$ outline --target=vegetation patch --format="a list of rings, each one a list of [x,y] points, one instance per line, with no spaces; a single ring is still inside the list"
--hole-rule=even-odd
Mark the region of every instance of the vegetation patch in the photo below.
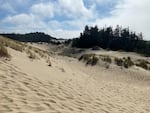
[[[128,68],[134,65],[134,62],[130,59],[132,58],[128,57],[126,58],[122,58],[124,59],[123,62],[124,60],[123,64],[125,68]]]
[[[140,67],[147,70],[150,70],[149,62],[145,60],[138,60],[138,63],[136,63],[136,66]]]
[[[29,58],[32,59],[36,59],[37,58],[35,54],[36,53],[31,52],[33,51],[27,50],[26,53],[27,53]]]
[[[128,68],[134,65],[134,63],[131,59],[130,57],[124,58],[126,57],[122,58],[115,58],[114,61],[116,65],[121,66],[127,68]]]
[[[121,66],[123,66],[123,59],[119,58],[115,58],[114,60],[116,65]]]
[[[0,57],[9,57],[11,55],[9,55],[6,47],[4,47],[1,43],[0,45]]]
[[[49,57],[48,58],[46,62],[48,63],[48,67],[49,65],[51,68],[52,64]]]
[[[1,44],[7,47],[9,47],[15,50],[22,52],[24,49],[25,45],[20,42],[9,39],[4,37],[0,37],[0,40]]]
[[[111,60],[110,56],[106,55],[100,55],[101,60],[107,63],[112,63],[112,58]]]
[[[86,62],[86,65],[92,65],[92,66],[97,64],[99,60],[99,58],[94,54],[86,54],[82,55],[80,58],[79,56],[79,61],[84,60],[82,61]]]

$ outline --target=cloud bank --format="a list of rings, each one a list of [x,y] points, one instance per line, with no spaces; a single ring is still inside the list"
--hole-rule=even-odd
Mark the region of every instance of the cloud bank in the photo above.
[[[150,6],[150,0],[135,0],[137,1],[129,0],[113,0],[115,1],[109,0],[66,0],[38,0],[34,1],[26,0],[14,0],[14,3],[10,0],[0,0],[1,7],[0,8],[0,32],[11,32],[24,33],[29,32],[40,31],[45,32],[53,36],[60,38],[69,38],[78,37],[80,33],[84,28],[85,25],[98,25],[99,27],[108,26],[112,26],[121,25],[125,27],[130,27],[134,31],[139,32],[143,32],[144,39],[150,40],[150,31],[149,33],[150,25],[150,12],[149,14]]]

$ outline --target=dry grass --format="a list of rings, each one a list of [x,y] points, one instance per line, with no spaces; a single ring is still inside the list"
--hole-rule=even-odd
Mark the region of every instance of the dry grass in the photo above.
[[[1,43],[0,45],[0,57],[9,57],[10,56],[8,52],[6,47],[4,47]]]
[[[150,63],[148,61],[144,60],[138,60],[136,64],[136,66],[140,67],[147,70],[150,70],[150,66],[149,65]]]
[[[134,63],[131,59],[130,57],[124,58],[126,57],[122,58],[115,58],[114,61],[116,65],[123,67],[128,68],[134,65]]]
[[[32,59],[36,59],[37,57],[35,54],[35,53],[28,49],[26,49],[26,53],[28,56],[28,58]]]
[[[46,62],[48,63],[48,66],[52,66],[52,64],[49,57],[48,58]]]
[[[85,54],[83,55],[78,59],[79,61],[82,60],[87,63],[85,64],[87,65],[92,65],[92,66],[97,64],[99,60],[99,58],[94,54]]]
[[[101,60],[107,63],[112,63],[112,60],[110,56],[106,55],[100,55],[99,58],[100,56]]]
[[[93,57],[94,56],[96,55],[94,54],[85,54],[81,56],[81,58],[80,56],[78,60],[80,61],[81,60],[86,61]]]
[[[7,47],[9,47],[15,50],[22,52],[24,49],[25,45],[20,42],[13,40],[0,36],[0,40],[1,44]]]
[[[123,66],[123,59],[119,58],[115,58],[114,60],[116,65],[121,66]]]
[[[128,68],[134,65],[134,63],[131,59],[130,57],[126,57],[128,58],[123,58],[124,60],[124,67],[127,68]]]

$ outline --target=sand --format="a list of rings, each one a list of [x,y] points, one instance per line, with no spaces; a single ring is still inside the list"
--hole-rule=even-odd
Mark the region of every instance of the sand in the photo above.
[[[9,52],[12,56],[11,61],[0,59],[0,113],[149,113],[150,111],[150,72],[140,68],[134,67],[127,69],[123,69],[115,68],[106,69],[102,67],[97,66],[91,67],[92,66],[87,66],[83,63],[78,61],[77,59],[55,55],[50,57],[52,64],[50,68],[44,59],[37,59],[33,60],[29,59],[25,53],[18,52],[9,48]]]

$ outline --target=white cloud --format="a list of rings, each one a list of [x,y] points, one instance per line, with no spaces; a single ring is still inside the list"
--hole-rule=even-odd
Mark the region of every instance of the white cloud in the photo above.
[[[13,16],[9,16],[3,19],[2,23],[5,23],[10,24],[16,26],[16,29],[29,29],[27,30],[31,29],[29,30],[34,29],[44,28],[45,27],[45,23],[43,21],[39,20],[37,19],[39,18],[35,18],[35,16],[31,14],[20,14]]]
[[[93,15],[93,10],[92,12],[93,8],[92,6],[90,9],[88,9],[86,8],[83,2],[83,0],[77,0],[79,1],[73,0],[58,0],[58,4],[60,5],[58,5],[60,8],[59,13],[61,14],[62,12],[67,16],[74,19],[75,18],[91,18]]]
[[[123,26],[128,27],[128,26],[133,30],[137,31],[138,32],[143,32],[144,36],[145,36],[144,38],[148,40],[150,40],[150,31],[149,33],[150,25],[150,21],[149,23],[150,17],[150,12],[149,14],[150,6],[150,1],[148,0],[138,0],[134,1],[130,0],[124,0],[124,3],[121,2],[121,3],[117,5],[115,10],[112,11],[112,15],[114,16],[102,19],[97,19],[95,23],[97,23],[99,25],[104,26],[105,24],[108,25],[112,25],[114,26],[118,24]]]
[[[54,8],[53,4],[49,2],[50,3],[42,3],[34,4],[31,8],[31,12],[37,15],[42,18],[45,17],[53,17],[54,15]]]

